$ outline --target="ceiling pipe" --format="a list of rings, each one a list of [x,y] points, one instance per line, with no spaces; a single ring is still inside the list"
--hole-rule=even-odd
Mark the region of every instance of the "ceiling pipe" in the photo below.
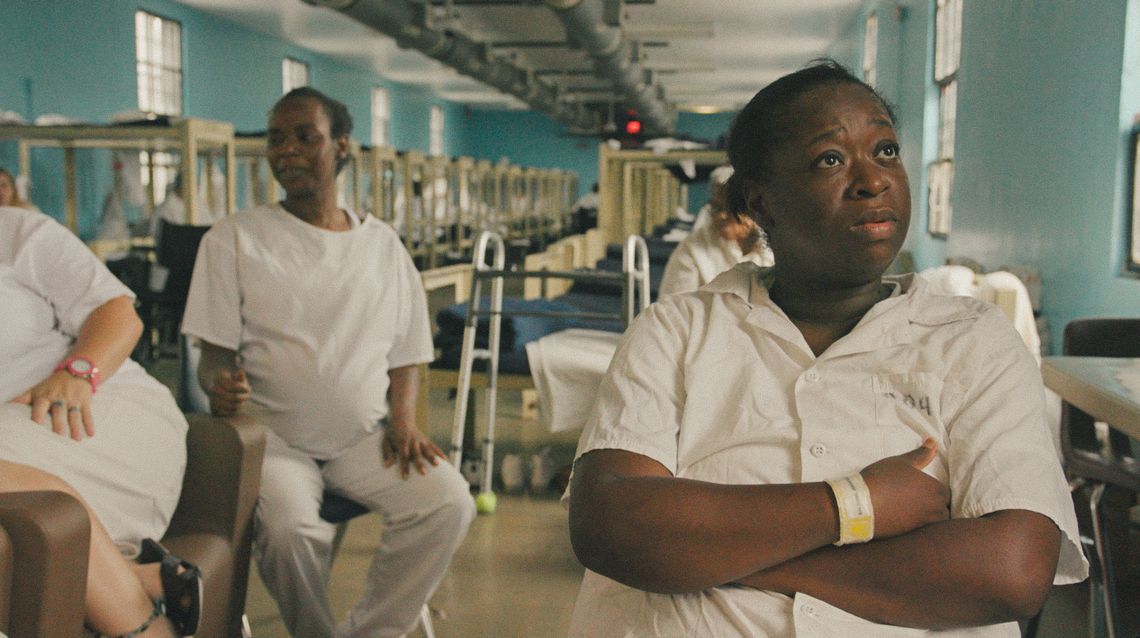
[[[411,4],[406,0],[302,0],[307,4],[334,9],[394,39],[398,47],[416,50],[466,75],[496,88],[525,102],[529,106],[579,130],[596,130],[599,125],[598,117],[579,104],[560,101],[557,87],[537,80],[527,71],[490,55],[488,46],[474,41],[459,33],[448,31],[437,31],[426,26],[426,4]]]
[[[632,59],[631,48],[618,27],[610,25],[606,18],[608,9],[613,9],[612,0],[608,7],[605,0],[544,0],[545,4],[559,17],[565,27],[568,38],[583,48],[594,61],[598,74],[612,81],[629,106],[636,110],[645,131],[650,135],[671,135],[675,132],[676,114],[659,95],[660,86],[654,84],[651,72],[642,70]]]

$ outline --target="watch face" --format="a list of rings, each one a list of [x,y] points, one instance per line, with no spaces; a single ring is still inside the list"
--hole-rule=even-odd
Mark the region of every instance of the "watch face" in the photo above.
[[[87,374],[91,372],[93,366],[89,361],[82,359],[75,359],[69,365],[71,371],[76,374]]]

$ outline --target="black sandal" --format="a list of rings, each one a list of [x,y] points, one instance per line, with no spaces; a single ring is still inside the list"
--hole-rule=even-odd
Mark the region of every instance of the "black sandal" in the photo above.
[[[160,563],[160,574],[163,590],[163,601],[165,605],[165,614],[170,619],[178,633],[184,636],[192,635],[197,631],[201,614],[202,586],[201,571],[196,565],[173,555],[160,544],[152,539],[143,539],[137,562],[141,564]]]

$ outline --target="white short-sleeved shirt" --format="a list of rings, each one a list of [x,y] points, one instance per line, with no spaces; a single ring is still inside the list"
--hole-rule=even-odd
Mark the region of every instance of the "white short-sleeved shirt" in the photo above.
[[[728,484],[770,484],[820,481],[849,475],[882,458],[915,449],[928,436],[939,441],[938,456],[925,471],[951,487],[953,518],[973,518],[1005,508],[1040,512],[1056,523],[1064,535],[1055,583],[1073,583],[1087,576],[1070,497],[1045,424],[1042,380],[1033,359],[998,308],[973,299],[929,295],[922,280],[909,276],[886,280],[897,292],[871,309],[850,333],[816,357],[798,330],[767,295],[772,271],[741,263],[696,293],[668,296],[652,306],[630,327],[600,388],[597,406],[581,438],[578,455],[604,448],[628,450],[655,459],[678,477]],[[575,636],[750,636],[847,637],[920,636],[928,632],[873,624],[807,595],[788,596],[742,587],[720,587],[681,596],[641,592],[587,570],[569,632]],[[1016,622],[979,628],[929,633],[946,636],[1019,636]]]
[[[182,329],[188,335],[236,351],[252,387],[252,403],[264,409],[269,426],[292,446],[320,459],[332,458],[375,429],[388,412],[389,369],[431,361],[433,352],[426,300],[419,274],[394,230],[371,215],[361,221],[351,213],[352,230],[339,232],[322,229],[300,220],[275,203],[246,210],[220,221],[204,236],[198,254]]]
[[[745,256],[736,240],[724,240],[718,233],[709,213],[702,212],[704,222],[695,225],[692,231],[670,254],[658,291],[659,296],[673,293],[694,291],[713,280],[716,276],[743,261],[749,261],[760,266],[772,266],[773,255],[766,245],[761,245]]]
[[[5,323],[0,338],[0,403],[9,401],[48,376],[66,356],[78,335],[81,326],[91,312],[108,301],[123,296],[133,299],[135,295],[109,271],[78,237],[47,215],[21,208],[1,207],[0,212],[0,295]],[[135,362],[127,359],[113,375],[103,380],[103,384],[130,384],[154,388],[164,387]]]

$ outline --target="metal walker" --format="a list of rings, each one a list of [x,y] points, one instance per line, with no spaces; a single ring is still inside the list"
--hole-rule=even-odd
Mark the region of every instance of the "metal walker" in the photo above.
[[[650,299],[648,250],[644,238],[631,234],[624,243],[622,272],[576,270],[572,271],[529,271],[505,269],[505,249],[503,239],[492,231],[483,231],[477,239],[474,250],[471,295],[469,299],[462,343],[458,377],[456,410],[454,415],[450,456],[451,463],[457,468],[461,467],[463,452],[462,446],[474,365],[477,360],[487,360],[487,381],[486,390],[487,418],[483,441],[480,468],[479,493],[475,501],[482,513],[489,513],[495,510],[495,497],[492,489],[494,438],[497,404],[497,391],[504,279],[555,278],[594,283],[618,281],[622,284],[622,309],[616,313],[533,311],[510,311],[511,316],[567,317],[591,320],[621,319],[626,328],[636,313],[648,307]],[[488,348],[475,348],[479,317],[489,317]],[[487,310],[481,307],[484,281],[490,281],[491,293]],[[491,249],[491,263],[487,263],[487,250]]]

